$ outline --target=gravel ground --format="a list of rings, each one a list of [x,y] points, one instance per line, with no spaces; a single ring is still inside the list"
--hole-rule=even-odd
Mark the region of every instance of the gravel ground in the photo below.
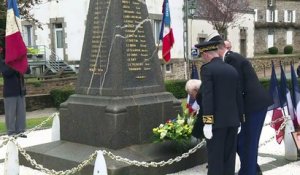
[[[284,156],[285,152],[284,143],[279,145],[274,139],[271,142],[259,148],[259,155],[258,162],[262,168],[264,175],[300,175],[300,161],[289,161],[285,160]],[[43,130],[35,131],[28,134],[28,139],[18,138],[17,141],[22,147],[26,147],[43,143],[51,142],[51,129],[47,129]],[[186,170],[171,174],[169,175],[206,175],[207,171],[206,164],[204,164]],[[261,139],[261,144],[265,141],[270,139],[274,134],[274,130],[269,126],[263,128]],[[32,169],[24,166],[20,166],[20,175],[44,175],[44,173]],[[4,163],[3,163],[5,155],[6,150],[6,146],[3,146],[0,150],[0,172],[4,172]],[[43,110],[35,112],[43,115],[48,111],[50,114],[56,110],[49,110],[47,109],[43,114]],[[237,172],[239,168],[239,159],[237,155],[236,168]],[[270,116],[266,116],[266,123],[270,122]],[[31,117],[31,116],[27,114],[27,117]],[[2,142],[0,140],[0,145]]]

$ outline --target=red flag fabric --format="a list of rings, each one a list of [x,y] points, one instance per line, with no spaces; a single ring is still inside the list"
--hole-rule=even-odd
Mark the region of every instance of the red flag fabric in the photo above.
[[[267,108],[269,109],[267,110],[272,110],[273,113],[272,118],[272,123],[271,127],[275,129],[276,135],[276,141],[280,144],[284,137],[284,132],[282,129],[280,132],[278,131],[283,121],[283,116],[284,118],[283,111],[283,101],[282,103],[283,98],[280,98],[279,88],[277,79],[274,64],[272,60],[272,72],[270,81],[269,92],[273,100],[273,104]],[[279,132],[278,134],[276,133]]]
[[[163,12],[162,10],[163,16],[161,28],[160,35],[160,40],[162,40],[162,53],[163,59],[167,62],[169,62],[171,58],[171,54],[170,52],[172,47],[174,43],[174,39],[173,32],[171,26],[171,22],[170,13],[169,4],[168,0],[164,0],[163,5]]]
[[[278,108],[273,110],[272,121],[271,127],[275,129],[276,135],[276,140],[279,145],[282,141],[284,137],[284,131],[283,129],[279,131],[277,131],[281,128],[280,127],[284,120],[283,117],[282,109],[280,108]]]
[[[5,46],[6,44],[5,51],[5,63],[13,69],[23,74],[27,71],[28,66],[27,53],[27,48],[23,40],[21,33],[21,21],[17,4],[17,0],[8,0],[7,3],[7,12],[6,27]]]

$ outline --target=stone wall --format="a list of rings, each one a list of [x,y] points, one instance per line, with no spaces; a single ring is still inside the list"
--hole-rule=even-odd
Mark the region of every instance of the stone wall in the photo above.
[[[75,86],[77,78],[78,77],[70,77],[66,78],[59,78],[44,80],[37,82],[28,82],[28,80],[25,80],[26,82],[27,95],[47,94],[49,94],[51,90],[68,86]],[[3,97],[3,85],[0,85],[0,96]]]
[[[26,111],[32,111],[40,109],[54,107],[53,101],[50,95],[48,94],[42,94],[38,95],[30,95],[26,96],[25,101],[26,99]],[[4,103],[3,98],[0,98],[0,115],[4,114]]]
[[[26,111],[31,111],[45,108],[54,107],[53,101],[50,95],[50,90],[55,89],[62,88],[68,86],[75,86],[77,78],[75,77],[71,77],[67,78],[62,78],[46,80],[36,83],[31,83],[27,82],[26,85],[27,92],[26,99]],[[3,85],[0,85],[0,92],[1,96],[0,101],[0,115],[4,113],[3,93]]]
[[[257,0],[250,0],[250,7],[257,10],[257,22],[255,22],[255,54],[267,53],[268,47],[267,43],[268,41],[268,34],[273,32],[274,36],[274,45],[279,49],[279,53],[283,53],[283,50],[286,45],[286,41],[287,31],[292,31],[293,37],[292,45],[294,49],[294,53],[300,52],[300,10],[299,12],[300,5],[300,1],[292,1],[276,0],[274,8],[278,13],[278,22],[266,22],[267,1]],[[294,23],[288,22],[284,22],[284,10],[296,10],[296,22]]]
[[[292,54],[290,55],[274,55],[256,56],[255,58],[251,59],[250,60],[259,78],[270,78],[271,72],[271,61],[275,62],[274,63],[274,66],[277,74],[280,73],[279,68],[280,62],[281,62],[284,68],[286,73],[290,72],[290,63],[292,63],[294,64],[294,68],[296,69],[300,62],[300,55],[298,54]]]

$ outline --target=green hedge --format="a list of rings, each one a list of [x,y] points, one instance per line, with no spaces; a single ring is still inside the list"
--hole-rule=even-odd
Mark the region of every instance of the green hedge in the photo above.
[[[277,54],[278,52],[278,48],[276,47],[270,47],[268,50],[269,54]]]
[[[284,54],[292,54],[293,52],[293,46],[289,45],[288,45],[284,47]]]
[[[60,104],[66,101],[69,97],[71,95],[75,93],[75,91],[73,87],[66,87],[62,89],[54,89],[50,91],[50,94],[52,98],[54,105],[57,108],[59,108]]]
[[[166,81],[165,84],[166,91],[170,92],[171,93],[178,99],[186,98],[187,96],[187,94],[185,90],[185,86],[186,80],[174,80],[172,81]],[[73,87],[66,87],[68,88],[59,89],[55,89],[50,92],[50,94],[52,97],[55,107],[59,108],[60,104],[66,101],[70,95],[74,94],[75,92]],[[269,85],[270,79],[260,79],[261,84],[268,90],[269,89]],[[291,80],[289,79],[287,80],[288,86],[289,87],[291,87]],[[298,78],[298,82],[300,85],[300,82]],[[280,83],[280,80],[278,80],[278,83]]]
[[[173,94],[176,98],[180,99],[182,98],[186,98],[187,96],[187,94],[185,90],[185,86],[186,80],[174,80],[172,81],[166,81],[165,84],[166,91],[167,91]]]

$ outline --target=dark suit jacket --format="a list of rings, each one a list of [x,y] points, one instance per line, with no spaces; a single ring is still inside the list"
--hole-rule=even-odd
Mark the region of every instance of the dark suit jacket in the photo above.
[[[214,58],[208,63],[201,67],[202,93],[203,116],[208,115],[213,115],[214,121],[213,128],[234,127],[240,125],[242,114],[242,95],[240,91],[239,84],[239,79],[237,71],[231,66],[222,61],[222,59],[218,57]]]
[[[248,114],[254,112],[258,112],[266,108],[272,104],[272,100],[269,94],[260,83],[255,71],[249,61],[241,55],[237,53],[230,51],[226,53],[225,58],[225,62],[231,65],[238,71],[240,80],[240,88],[241,86],[244,102],[244,106],[245,114]]]
[[[23,75],[6,65],[3,59],[0,59],[0,70],[3,76],[4,81],[3,92],[3,96],[6,97],[26,96],[26,91],[24,77]],[[29,74],[30,72],[30,68],[28,67],[26,74]]]

